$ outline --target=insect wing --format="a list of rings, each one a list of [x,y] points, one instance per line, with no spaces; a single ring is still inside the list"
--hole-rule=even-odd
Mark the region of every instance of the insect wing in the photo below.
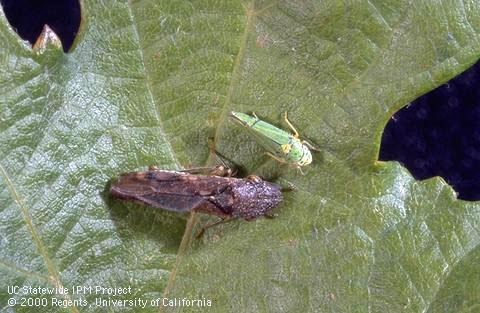
[[[258,142],[268,150],[272,150],[271,152],[276,151],[274,152],[281,151],[281,145],[288,144],[289,142],[289,138],[293,136],[285,131],[274,126],[270,124],[260,120],[260,121],[253,126],[253,127],[248,129],[251,134],[256,138]]]
[[[135,200],[145,203],[154,207],[172,211],[178,211],[183,212],[190,211],[200,206],[204,202],[203,198],[199,196],[195,196],[180,194],[162,193],[157,192],[153,193],[148,193],[141,195],[136,195]]]
[[[261,145],[268,151],[277,155],[284,155],[280,145],[289,144],[289,138],[293,136],[287,132],[255,117],[242,113],[232,112],[231,114],[232,118],[246,128],[249,133],[254,137],[257,142]]]
[[[207,209],[214,210],[211,203],[206,200],[207,197],[215,193],[218,187],[222,182],[220,177],[211,176],[191,175],[186,173],[169,171],[149,171],[145,172],[134,172],[122,174],[118,180],[110,188],[111,194],[115,197],[122,199],[139,201],[152,206],[172,211],[188,211],[203,207]]]

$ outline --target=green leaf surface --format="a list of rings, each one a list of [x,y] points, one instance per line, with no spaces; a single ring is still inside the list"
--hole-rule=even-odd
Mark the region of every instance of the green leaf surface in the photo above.
[[[64,55],[54,39],[34,50],[19,38],[0,14],[0,226],[0,311],[32,312],[32,307],[8,307],[7,298],[21,299],[23,295],[9,295],[7,286],[69,287],[68,295],[43,295],[50,303],[44,307],[35,307],[35,312],[199,312],[475,312],[479,310],[480,208],[477,203],[456,200],[453,190],[439,177],[419,183],[400,164],[376,162],[382,131],[391,114],[412,100],[457,75],[480,57],[480,5],[478,1],[244,1],[84,1],[83,22],[73,49]],[[166,170],[214,164],[206,139],[215,137],[215,148],[250,172],[294,187],[276,211],[278,218],[234,222],[209,230],[203,239],[190,241],[192,224],[195,229],[210,217],[196,215],[191,217],[110,199],[107,192],[109,181],[125,171],[142,170],[153,163]],[[302,136],[322,148],[303,175],[270,159],[246,133],[226,119],[229,111],[255,112],[266,121],[287,128],[280,116],[285,110]],[[150,301],[162,297],[212,300],[212,306],[141,307],[127,304],[126,308],[94,306],[95,298],[110,299],[95,293],[72,294],[74,286],[132,287],[130,293],[109,298]],[[56,304],[52,302],[85,299],[92,306]]]

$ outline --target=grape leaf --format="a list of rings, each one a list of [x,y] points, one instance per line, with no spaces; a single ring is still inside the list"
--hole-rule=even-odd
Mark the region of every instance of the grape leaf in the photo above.
[[[83,3],[83,22],[72,50],[65,55],[51,35],[33,49],[16,35],[2,14],[0,18],[0,254],[0,308],[7,310],[9,297],[21,302],[22,292],[12,296],[8,286],[68,287],[68,294],[43,295],[49,305],[35,308],[39,312],[88,312],[120,310],[112,304],[94,306],[99,300],[131,300],[124,310],[132,312],[182,311],[243,312],[472,312],[479,306],[478,259],[480,248],[480,211],[477,203],[456,200],[454,192],[440,177],[418,182],[397,162],[376,162],[383,128],[393,113],[411,100],[452,78],[479,58],[480,5],[475,1],[244,1],[91,1]],[[208,137],[214,137],[215,149],[244,168],[245,173],[255,173],[275,181],[296,186],[277,210],[278,218],[238,221],[209,230],[202,240],[190,240],[192,230],[210,217],[182,215],[109,199],[107,184],[121,172],[139,170],[153,164],[166,169],[211,165],[216,160],[208,148]],[[246,133],[228,121],[228,111],[256,112],[262,119],[288,129],[280,116],[285,110],[303,137],[321,148],[303,175],[270,159]],[[161,298],[211,300],[211,307],[152,305]],[[73,293],[75,287],[131,287],[131,293],[116,296],[83,290]],[[30,312],[32,308],[16,305],[15,311]],[[149,301],[144,309],[134,300],[138,299]]]

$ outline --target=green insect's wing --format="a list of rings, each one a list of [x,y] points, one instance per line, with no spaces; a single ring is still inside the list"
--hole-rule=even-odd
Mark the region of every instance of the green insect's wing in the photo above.
[[[230,116],[237,122],[244,126],[250,134],[261,146],[269,152],[283,159],[286,157],[280,145],[289,144],[293,136],[289,133],[279,128],[261,120],[254,116],[251,116],[243,113],[231,112]]]

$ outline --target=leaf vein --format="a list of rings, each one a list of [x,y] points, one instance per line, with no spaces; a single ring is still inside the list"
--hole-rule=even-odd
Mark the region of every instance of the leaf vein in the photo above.
[[[48,276],[46,276],[40,273],[30,271],[24,268],[18,266],[7,261],[0,259],[0,266],[5,268],[8,269],[13,270],[26,276],[34,277],[42,280],[50,282]]]
[[[50,275],[50,282],[54,284],[57,287],[63,287],[63,284],[61,283],[60,276],[59,272],[55,264],[50,257],[39,233],[34,224],[31,216],[27,208],[22,199],[18,193],[10,177],[2,165],[0,163],[0,175],[4,177],[5,183],[13,199],[16,203],[19,208],[26,226],[32,237],[40,255],[43,259],[46,265],[48,271]],[[72,312],[79,312],[76,306],[73,305],[70,307]],[[63,296],[68,299],[71,297],[67,294]]]

